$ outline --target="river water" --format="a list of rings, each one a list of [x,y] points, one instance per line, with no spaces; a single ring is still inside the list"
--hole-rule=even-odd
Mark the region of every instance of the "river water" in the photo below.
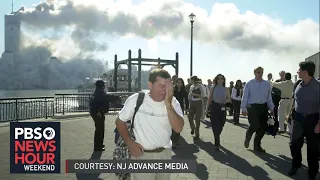
[[[0,90],[0,99],[5,98],[9,98],[26,97],[31,97],[48,96],[53,96],[56,94],[62,94],[67,93],[65,94],[74,93],[78,93],[78,91],[74,89],[69,89],[65,90],[10,90]]]

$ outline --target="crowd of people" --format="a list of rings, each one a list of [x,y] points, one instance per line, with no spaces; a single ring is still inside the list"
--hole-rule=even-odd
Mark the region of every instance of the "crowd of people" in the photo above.
[[[185,85],[183,79],[175,75],[171,77],[165,69],[156,69],[150,72],[148,86],[150,91],[146,93],[139,106],[137,106],[141,93],[137,93],[129,97],[122,108],[116,121],[116,130],[127,148],[132,159],[171,159],[171,148],[179,147],[179,138],[184,125],[183,115],[187,114],[192,134],[197,141],[200,137],[200,122],[206,118],[210,118],[216,150],[220,152],[220,136],[225,124],[227,114],[233,117],[234,126],[239,124],[240,114],[248,118],[249,125],[244,140],[244,147],[248,148],[252,137],[255,132],[253,150],[262,153],[267,151],[262,148],[261,141],[267,130],[269,117],[272,117],[278,124],[279,129],[278,133],[290,133],[290,148],[292,156],[292,166],[288,172],[290,176],[294,175],[301,166],[302,160],[301,151],[305,136],[307,141],[307,157],[309,169],[309,179],[315,179],[319,169],[320,141],[320,120],[319,116],[320,110],[320,79],[314,78],[315,66],[314,62],[300,62],[298,73],[300,80],[293,84],[291,74],[284,71],[279,72],[280,78],[274,82],[271,74],[267,74],[268,80],[263,79],[264,70],[261,66],[253,70],[254,78],[246,83],[240,80],[232,81],[227,88],[225,75],[219,74],[212,80],[208,79],[206,84],[196,76],[190,77]],[[138,173],[132,175],[137,179],[170,179],[170,175],[165,173],[151,174]],[[98,137],[99,143],[99,148],[104,147]]]

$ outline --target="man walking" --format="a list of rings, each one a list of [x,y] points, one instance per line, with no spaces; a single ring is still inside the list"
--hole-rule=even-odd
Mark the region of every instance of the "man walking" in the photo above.
[[[171,144],[171,137],[172,129],[179,134],[182,130],[184,125],[183,114],[179,102],[173,96],[173,87],[170,74],[166,70],[160,69],[156,69],[150,72],[148,85],[150,92],[145,94],[145,97],[142,104],[137,112],[135,117],[133,130],[136,140],[134,141],[130,138],[126,124],[133,116],[135,107],[138,97],[138,92],[128,98],[116,121],[116,125],[119,133],[128,147],[131,154],[131,158],[135,160],[165,159],[170,160],[172,157]],[[138,180],[147,179],[170,180],[170,173],[135,173],[137,174],[132,174],[134,178]]]
[[[285,81],[277,82],[272,83],[273,86],[281,91],[281,100],[279,104],[278,113],[279,129],[279,133],[282,133],[286,131],[286,129],[284,125],[285,119],[288,115],[290,110],[290,105],[291,101],[292,91],[294,84],[291,79],[291,74],[289,73],[285,73]]]
[[[292,158],[292,166],[288,174],[291,176],[294,175],[301,166],[302,157],[301,153],[301,149],[304,143],[304,136],[306,136],[307,142],[307,158],[309,170],[308,169],[309,179],[315,179],[319,169],[319,162],[318,142],[319,144],[318,136],[320,132],[320,120],[319,116],[320,110],[320,85],[318,81],[313,77],[315,70],[315,64],[310,61],[308,62],[301,62],[299,65],[298,75],[302,80],[297,86],[294,93],[294,109],[292,109],[289,115],[293,114],[292,115],[293,122],[292,123],[292,132],[290,135],[290,147]]]
[[[261,141],[265,133],[267,128],[268,114],[268,108],[273,116],[274,103],[273,105],[271,94],[271,88],[270,83],[262,79],[263,73],[263,67],[257,67],[254,71],[255,78],[246,83],[242,99],[241,105],[242,113],[244,116],[248,115],[248,120],[250,125],[246,133],[244,144],[245,147],[248,148],[252,136],[255,131],[254,146],[254,150],[260,152],[266,152],[261,146]]]

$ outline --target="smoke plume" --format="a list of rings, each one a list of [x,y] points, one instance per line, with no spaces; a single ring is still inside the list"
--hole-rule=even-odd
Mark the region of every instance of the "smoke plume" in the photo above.
[[[86,77],[96,77],[102,74],[104,69],[100,60],[94,60],[97,53],[107,51],[109,46],[104,37],[132,35],[148,39],[158,36],[174,39],[190,39],[190,24],[188,16],[193,11],[197,16],[195,23],[194,34],[194,40],[203,43],[222,43],[232,48],[245,51],[267,50],[274,53],[296,54],[301,52],[312,54],[319,50],[319,24],[309,19],[299,21],[293,25],[286,25],[279,20],[247,11],[241,14],[235,5],[230,3],[221,4],[217,3],[212,6],[212,13],[180,0],[147,0],[137,5],[132,5],[128,1],[98,0],[68,0],[64,1],[48,0],[30,9],[24,7],[16,14],[21,18],[23,25],[23,43],[24,47],[18,54],[14,66],[11,62],[0,60],[0,88],[71,88],[84,81]],[[57,59],[49,59],[55,55]]]

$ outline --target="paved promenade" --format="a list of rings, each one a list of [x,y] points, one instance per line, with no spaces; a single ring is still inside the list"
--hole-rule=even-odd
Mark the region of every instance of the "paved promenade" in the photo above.
[[[185,117],[185,126],[182,133],[181,144],[179,148],[175,150],[173,158],[193,159],[197,159],[197,173],[193,174],[172,174],[172,180],[191,180],[195,179],[208,180],[227,180],[232,179],[245,180],[250,179],[265,180],[276,180],[293,179],[286,175],[290,165],[291,158],[288,143],[289,139],[287,135],[279,135],[274,138],[271,136],[266,135],[263,141],[263,147],[267,149],[267,154],[255,154],[252,150],[252,140],[249,149],[244,149],[243,142],[246,129],[248,125],[246,119],[241,119],[241,126],[236,126],[227,122],[221,137],[221,143],[223,147],[221,152],[216,152],[213,145],[213,136],[209,121],[201,123],[201,140],[194,141],[190,134],[189,123]],[[0,125],[0,156],[1,160],[0,175],[0,180],[7,180],[11,179],[20,180],[51,179],[58,180],[70,179],[89,180],[102,180],[100,179],[111,180],[116,178],[113,174],[65,174],[65,159],[88,159],[92,158],[111,159],[114,146],[113,140],[114,136],[114,126],[115,116],[108,116],[106,120],[106,132],[105,137],[106,151],[102,153],[93,153],[93,134],[94,130],[93,121],[88,117],[81,117],[65,119],[53,120],[62,122],[61,126],[62,132],[61,171],[64,173],[55,175],[49,174],[44,174],[40,175],[34,174],[9,174],[9,169],[10,165],[9,158],[9,126]],[[307,170],[305,166],[298,171],[294,179],[302,180],[307,178]],[[306,165],[306,145],[303,148],[303,164]],[[42,120],[36,120],[41,122]]]

